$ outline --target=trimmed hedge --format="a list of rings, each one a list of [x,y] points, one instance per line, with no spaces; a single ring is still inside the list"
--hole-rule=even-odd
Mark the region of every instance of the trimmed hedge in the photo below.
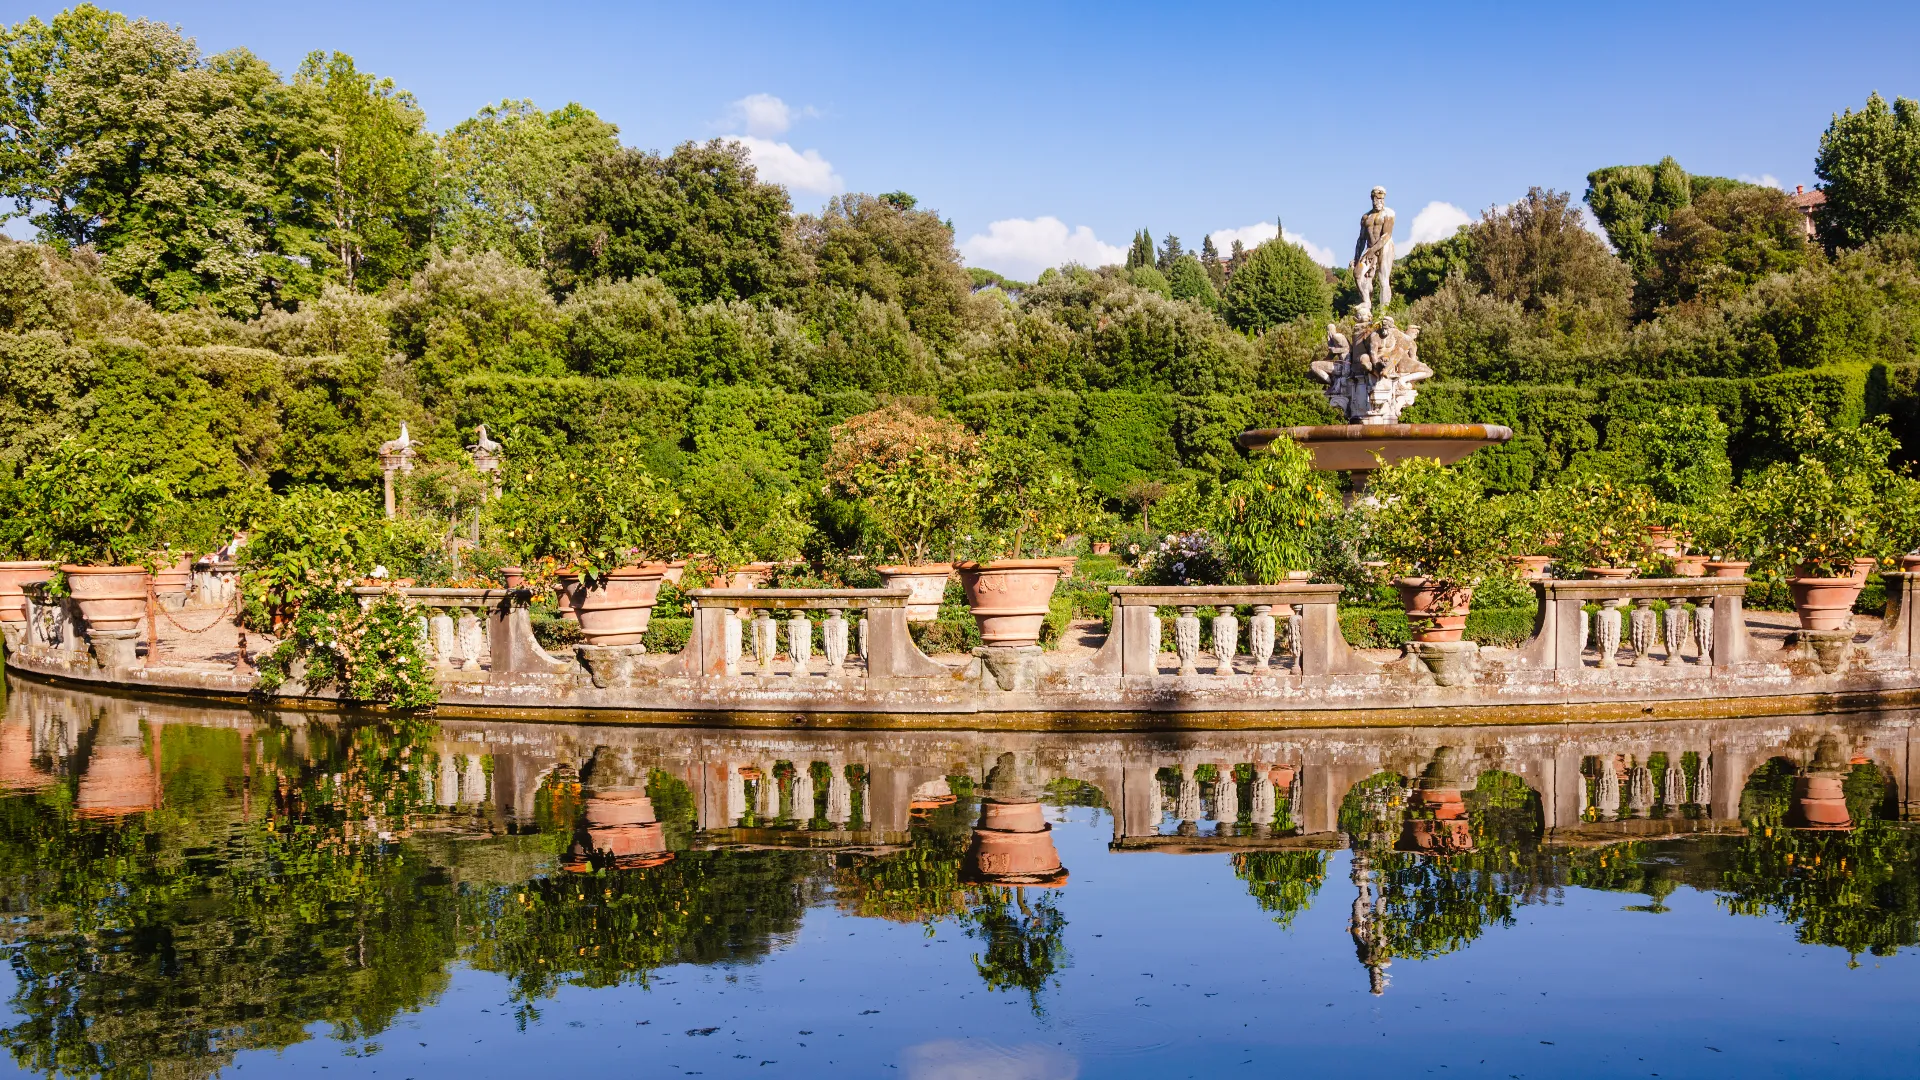
[[[1342,608],[1339,614],[1342,631],[1349,644],[1357,648],[1400,648],[1412,638],[1405,612],[1398,608]],[[1465,635],[1467,639],[1489,646],[1514,647],[1532,635],[1537,615],[1536,608],[1492,609],[1470,609]]]

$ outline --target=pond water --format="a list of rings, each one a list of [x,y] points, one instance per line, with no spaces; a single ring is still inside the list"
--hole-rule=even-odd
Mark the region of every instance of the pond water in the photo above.
[[[650,1076],[1154,1077],[1414,1073],[1442,1076],[1914,1076],[1920,1059],[1920,833],[1907,823],[1911,717],[1905,713],[1666,724],[1113,735],[792,731],[390,719],[184,706],[70,692],[13,681],[0,725],[0,874],[5,896],[4,1068],[41,1075],[520,1077],[555,1070]]]

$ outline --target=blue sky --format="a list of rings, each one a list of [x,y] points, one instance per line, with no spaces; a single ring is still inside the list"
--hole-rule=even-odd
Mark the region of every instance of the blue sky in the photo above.
[[[1834,111],[1862,104],[1870,90],[1920,97],[1920,4],[1233,4],[1194,5],[998,3],[813,6],[751,3],[601,4],[220,3],[130,0],[117,9],[179,25],[208,52],[246,45],[285,73],[310,49],[339,49],[416,94],[436,130],[450,126],[491,100],[526,97],[549,109],[575,99],[620,126],[624,142],[650,150],[721,134],[745,135],[767,175],[789,181],[797,209],[815,209],[834,191],[908,190],[952,219],[968,261],[1022,277],[1063,258],[1102,262],[1140,227],[1177,234],[1196,249],[1204,233],[1238,229],[1259,239],[1278,221],[1325,257],[1346,254],[1372,184],[1387,186],[1404,247],[1539,183],[1580,193],[1590,168],[1676,156],[1689,171],[1809,184],[1818,137]],[[6,23],[55,8],[6,2]]]

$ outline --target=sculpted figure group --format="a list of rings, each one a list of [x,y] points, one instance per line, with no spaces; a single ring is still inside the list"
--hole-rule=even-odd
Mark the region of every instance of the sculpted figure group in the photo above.
[[[1376,284],[1380,309],[1384,311],[1391,297],[1390,278],[1393,259],[1394,212],[1385,206],[1385,189],[1376,186],[1372,191],[1372,209],[1363,216],[1351,268],[1362,297],[1354,307],[1351,338],[1335,323],[1329,323],[1325,358],[1310,364],[1312,378],[1323,384],[1327,398],[1351,424],[1393,424],[1418,395],[1414,384],[1431,377],[1434,372],[1417,358],[1417,325],[1401,330],[1390,316],[1373,319]]]

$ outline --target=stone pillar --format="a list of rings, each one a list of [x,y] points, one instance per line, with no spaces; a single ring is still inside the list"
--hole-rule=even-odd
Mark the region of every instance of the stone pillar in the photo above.
[[[829,675],[839,675],[843,670],[848,644],[848,628],[841,609],[829,609],[827,618],[823,624],[823,645]]]
[[[1691,635],[1689,614],[1681,600],[1676,598],[1669,601],[1669,605],[1664,614],[1664,639],[1666,647],[1666,662],[1669,667],[1683,664],[1682,651],[1685,643]]]
[[[1249,625],[1249,649],[1253,662],[1252,671],[1256,674],[1264,674],[1274,653],[1276,628],[1271,605],[1254,605]]]
[[[788,621],[788,630],[789,652],[793,662],[793,676],[798,677],[804,676],[808,673],[812,644],[812,623],[804,611],[796,610]]]
[[[1176,650],[1180,661],[1179,674],[1184,677],[1198,674],[1195,662],[1199,654],[1199,623],[1195,613],[1197,607],[1184,605],[1179,608],[1180,613],[1175,625]]]
[[[1597,616],[1596,638],[1600,654],[1598,664],[1602,668],[1611,668],[1617,666],[1616,656],[1620,643],[1622,631],[1622,608],[1626,600],[1604,600]]]
[[[1655,630],[1655,614],[1653,610],[1653,597],[1644,597],[1635,599],[1630,624],[1630,640],[1635,653],[1635,666],[1643,664],[1652,650]]]
[[[1233,675],[1233,662],[1237,651],[1239,631],[1238,618],[1228,609],[1224,609],[1215,615],[1212,622],[1213,638],[1213,654],[1216,659],[1216,673],[1220,675]]]

